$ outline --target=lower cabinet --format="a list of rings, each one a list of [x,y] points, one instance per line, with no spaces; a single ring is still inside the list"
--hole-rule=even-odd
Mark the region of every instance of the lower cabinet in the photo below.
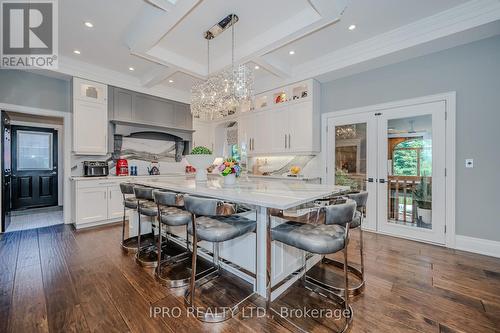
[[[75,183],[73,192],[74,198],[74,224],[77,229],[85,227],[93,226],[119,220],[123,217],[123,199],[119,185],[111,183],[90,181],[83,181]]]

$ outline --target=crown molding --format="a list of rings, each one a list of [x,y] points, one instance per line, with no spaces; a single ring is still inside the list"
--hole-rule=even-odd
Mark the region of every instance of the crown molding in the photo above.
[[[303,64],[294,68],[291,80],[296,81],[317,76],[349,67],[429,42],[490,23],[500,19],[500,0],[474,0],[461,5],[417,21],[399,28],[330,53]]]
[[[84,62],[74,60],[64,56],[60,56],[59,61],[59,68],[56,72],[68,75],[82,78],[130,90],[168,99],[184,103],[190,103],[190,92],[163,86],[149,87],[144,85],[140,78],[118,72]]]

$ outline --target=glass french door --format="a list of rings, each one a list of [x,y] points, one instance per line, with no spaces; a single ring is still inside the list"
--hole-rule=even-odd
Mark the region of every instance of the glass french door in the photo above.
[[[328,129],[328,142],[332,144],[333,149],[329,150],[329,161],[328,176],[327,183],[350,187],[352,191],[368,191],[369,193],[365,218],[363,222],[363,228],[376,230],[376,192],[377,188],[376,179],[376,119],[372,118],[367,115],[360,114],[351,116],[339,117],[329,120]]]
[[[445,102],[443,101],[344,116],[335,117],[328,120],[328,160],[327,183],[348,186],[354,191],[365,190],[369,192],[369,201],[367,205],[367,214],[363,227],[392,235],[443,244],[445,240],[445,137],[446,130],[445,115]]]
[[[446,131],[445,116],[445,101],[403,107],[389,110],[384,110],[378,118],[378,145],[379,149],[378,170],[378,195],[379,207],[378,229],[382,232],[441,244],[445,244],[445,135]]]

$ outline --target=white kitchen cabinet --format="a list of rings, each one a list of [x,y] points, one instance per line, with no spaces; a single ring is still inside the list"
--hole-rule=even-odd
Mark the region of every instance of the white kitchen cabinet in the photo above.
[[[73,153],[79,155],[106,155],[108,150],[108,143],[107,141],[108,131],[107,90],[106,85],[84,80],[78,78],[74,78],[73,83]]]
[[[288,137],[287,150],[294,153],[313,152],[320,152],[320,137],[319,114],[314,112],[313,106],[311,101],[307,101],[305,102],[299,103],[289,106],[287,113],[287,126],[285,127]]]
[[[197,119],[193,119],[193,130],[196,130],[193,134],[193,147],[198,146],[204,146],[213,150],[215,145],[214,142],[215,141],[214,124],[210,122],[202,121]]]
[[[245,143],[247,148],[247,152],[249,155],[269,152],[273,127],[271,121],[271,113],[261,112],[263,113],[250,114],[243,116],[238,119],[238,140],[240,144]]]
[[[108,187],[90,187],[88,188],[83,188],[77,189],[75,202],[76,206],[76,223],[77,227],[86,224],[106,220],[108,219]]]
[[[108,210],[107,217],[108,219],[123,218],[123,196],[119,185],[115,185],[107,187],[108,193]]]
[[[74,181],[73,191],[74,201],[74,209],[75,213],[73,221],[77,229],[84,227],[93,226],[110,222],[115,222],[123,218],[123,197],[119,186],[119,182],[108,180],[83,180],[81,181]]]

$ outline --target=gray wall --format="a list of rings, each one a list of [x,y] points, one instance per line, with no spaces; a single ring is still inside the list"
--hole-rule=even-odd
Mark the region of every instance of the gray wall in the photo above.
[[[53,78],[19,70],[0,70],[0,103],[16,104],[25,106],[66,112],[70,112],[70,82],[60,79]]]
[[[456,234],[461,235],[500,241],[500,88],[500,35],[491,38],[399,63],[322,84],[322,98],[321,105],[322,113],[452,91],[457,91],[456,140],[457,153],[456,168]],[[474,169],[465,169],[464,163],[466,158],[474,158]]]

